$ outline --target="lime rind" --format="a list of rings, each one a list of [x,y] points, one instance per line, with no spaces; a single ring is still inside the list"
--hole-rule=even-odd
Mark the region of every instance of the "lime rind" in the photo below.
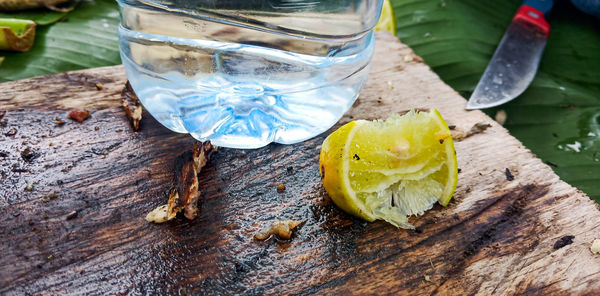
[[[322,145],[320,155],[320,171],[321,179],[325,188],[333,202],[344,211],[372,222],[375,218],[365,215],[363,211],[357,208],[357,202],[349,199],[345,193],[348,191],[343,180],[342,171],[346,140],[349,134],[354,128],[358,121],[353,121],[341,127],[325,139]]]
[[[357,211],[364,216],[368,216],[371,222],[376,218],[372,215],[371,211],[366,208],[364,203],[358,201],[356,193],[352,188],[349,177],[343,178],[344,186],[347,190],[347,196],[349,200],[354,206],[354,211]],[[357,132],[359,131],[361,126],[368,122],[363,120],[358,120],[353,128],[350,132],[344,146],[344,151],[349,151],[349,149],[352,144],[352,140]],[[346,153],[342,157],[342,176],[347,176],[349,166],[350,166],[349,158]]]
[[[368,221],[374,221],[375,217],[367,210],[362,202],[356,199],[356,195],[344,173],[347,169],[347,157],[345,157],[347,147],[350,142],[347,140],[352,139],[357,130],[356,127],[367,122],[362,120],[357,120],[344,125],[326,138],[322,145],[320,156],[320,173],[325,189],[334,203],[343,210],[351,214],[362,218]]]
[[[396,36],[396,22],[394,13],[393,8],[389,0],[384,0],[380,17],[375,27],[375,30],[386,30],[390,32]]]
[[[434,117],[439,126],[443,127],[446,132],[451,135],[444,138],[445,148],[448,159],[445,164],[444,168],[439,171],[445,173],[446,173],[445,180],[449,180],[449,182],[445,182],[444,190],[440,197],[438,201],[442,206],[447,206],[451,199],[455,191],[457,186],[458,176],[458,166],[457,159],[452,137],[449,129],[447,123],[443,119],[443,118],[437,109],[430,110],[437,116]]]

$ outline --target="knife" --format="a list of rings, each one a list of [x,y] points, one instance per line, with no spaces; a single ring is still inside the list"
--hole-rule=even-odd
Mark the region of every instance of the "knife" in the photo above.
[[[543,16],[551,10],[553,4],[553,0],[525,0],[511,22],[483,75],[466,105],[467,110],[487,108],[497,106],[507,102],[517,97],[529,86],[535,75],[550,32],[550,26]]]

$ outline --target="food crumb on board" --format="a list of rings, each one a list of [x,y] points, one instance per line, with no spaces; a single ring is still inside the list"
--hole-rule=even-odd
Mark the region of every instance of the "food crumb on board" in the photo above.
[[[484,122],[478,122],[473,125],[470,130],[466,132],[462,130],[460,130],[455,127],[451,130],[452,134],[452,138],[456,141],[461,141],[473,135],[478,134],[483,132],[490,127],[491,127],[491,124]]]
[[[147,214],[145,218],[146,221],[152,223],[162,223],[170,220],[174,218],[176,213],[173,213],[173,215],[168,215],[168,204],[164,204],[156,208]]]
[[[600,252],[600,239],[595,239],[592,244],[590,248],[591,252],[595,254],[599,254]]]
[[[470,129],[469,134],[470,135],[480,133],[491,127],[491,124],[483,122],[479,122],[475,124],[474,124],[472,128]]]
[[[290,239],[293,231],[296,227],[302,223],[301,221],[287,220],[276,220],[269,226],[264,228],[260,231],[254,235],[254,238],[258,240],[265,240],[274,235],[275,235],[282,239]]]
[[[51,192],[53,193],[48,194],[42,198],[42,202],[47,202],[54,199],[58,198],[58,194],[55,192]]]
[[[80,123],[81,123],[92,116],[90,114],[87,110],[72,110],[68,115],[68,117]]]
[[[281,192],[280,193],[284,191],[285,191],[286,187],[284,184],[279,184],[277,187],[277,192]]]
[[[71,211],[68,215],[67,213],[66,220],[70,220],[76,218],[78,214],[79,213],[75,210]]]

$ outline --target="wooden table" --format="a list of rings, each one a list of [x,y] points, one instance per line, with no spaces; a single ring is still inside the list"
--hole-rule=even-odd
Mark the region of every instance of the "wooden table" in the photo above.
[[[368,223],[345,214],[331,202],[321,184],[318,171],[318,153],[325,134],[297,145],[273,145],[257,150],[220,149],[200,174],[202,204],[199,216],[191,222],[181,217],[162,225],[149,224],[143,219],[146,213],[164,202],[172,179],[173,159],[193,144],[193,138],[168,131],[145,113],[140,132],[133,132],[120,105],[120,93],[126,80],[122,66],[83,70],[0,84],[0,110],[6,111],[0,126],[0,294],[16,295],[29,294],[276,294],[437,294],[441,295],[492,294],[550,294],[555,295],[600,294],[600,257],[589,252],[592,241],[599,237],[600,213],[597,205],[581,192],[563,182],[545,165],[502,127],[480,111],[464,111],[465,100],[441,81],[411,50],[389,34],[379,32],[371,74],[361,96],[339,124],[358,118],[380,118],[415,107],[436,107],[456,130],[467,130],[477,122],[491,123],[492,128],[455,143],[460,170],[457,192],[447,208],[437,206],[423,216],[411,218],[418,231],[401,230],[383,222]],[[256,241],[252,236],[264,225],[277,218],[305,221],[290,240]],[[93,116],[81,124],[67,119],[68,112],[75,108],[88,108]],[[282,183],[287,188],[281,193],[275,188]],[[507,167],[515,178],[507,181]],[[55,118],[67,122],[60,127]],[[96,82],[105,86],[98,91]]]

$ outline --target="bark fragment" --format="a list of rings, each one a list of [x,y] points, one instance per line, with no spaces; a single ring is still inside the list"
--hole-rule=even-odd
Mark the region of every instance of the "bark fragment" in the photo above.
[[[142,117],[143,108],[137,96],[132,88],[128,80],[125,87],[121,93],[121,103],[125,111],[127,116],[131,122],[135,132],[139,130],[139,122],[141,121]]]
[[[196,142],[191,150],[184,152],[175,159],[174,168],[175,178],[173,186],[169,194],[168,203],[157,208],[151,212],[146,216],[146,220],[150,222],[160,223],[165,222],[174,218],[178,212],[183,211],[186,218],[191,220],[197,216],[198,210],[197,204],[200,195],[198,179],[198,175],[203,167],[205,166],[213,152],[216,151],[216,147],[207,142]]]

